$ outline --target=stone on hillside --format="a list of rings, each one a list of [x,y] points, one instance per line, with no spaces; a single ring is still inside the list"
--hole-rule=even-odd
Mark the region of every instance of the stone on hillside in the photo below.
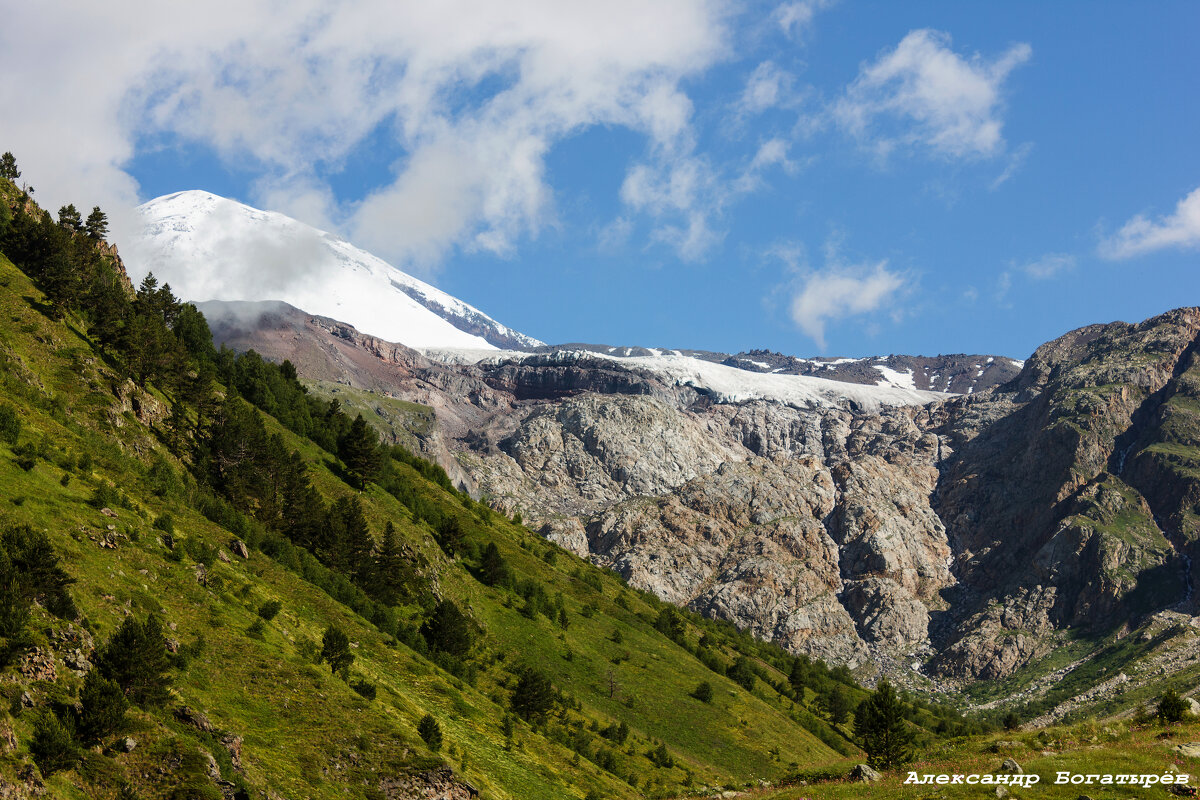
[[[176,719],[183,723],[194,727],[203,732],[211,732],[215,730],[206,715],[185,705],[175,710],[174,715]]]
[[[243,559],[247,559],[249,556],[249,552],[245,543],[240,540],[234,540],[230,546],[230,548],[234,554]]]
[[[1010,774],[1023,774],[1023,769],[1015,760],[1008,758],[1003,761],[999,769],[1000,772]]]
[[[848,773],[848,777],[853,781],[865,783],[872,783],[880,781],[883,778],[881,774],[867,764],[858,764]]]
[[[1177,745],[1174,749],[1179,755],[1190,758],[1200,758],[1200,742],[1190,742],[1183,744]]]

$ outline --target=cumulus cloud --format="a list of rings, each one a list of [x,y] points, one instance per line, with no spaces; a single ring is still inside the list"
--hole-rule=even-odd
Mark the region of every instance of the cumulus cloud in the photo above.
[[[951,158],[990,157],[1004,150],[1001,89],[1007,76],[1016,67],[1028,60],[1032,52],[1029,44],[1015,44],[995,59],[987,60],[977,54],[967,59],[952,51],[948,34],[930,30],[913,30],[893,50],[883,52],[875,62],[863,66],[858,76],[831,109],[836,123],[884,156],[899,146],[921,146],[936,154]]]
[[[794,323],[822,349],[826,348],[826,326],[829,321],[885,310],[898,296],[906,286],[906,279],[901,274],[888,270],[886,260],[870,266],[833,266],[805,275],[791,303],[790,312]]]
[[[119,217],[138,201],[138,187],[124,169],[147,139],[192,142],[259,173],[254,201],[282,205],[316,224],[336,226],[399,263],[436,261],[454,247],[507,253],[522,235],[534,235],[553,215],[553,196],[545,174],[545,156],[558,141],[592,125],[624,126],[646,135],[657,154],[689,153],[692,107],[680,81],[705,69],[724,53],[726,13],[720,0],[666,0],[648,5],[630,0],[591,5],[549,2],[495,3],[488,0],[329,2],[325,0],[216,0],[192,6],[123,0],[99,5],[76,1],[51,4],[25,3],[6,11],[0,46],[9,62],[26,65],[19,79],[0,83],[0,104],[19,111],[5,121],[5,148],[14,150],[47,206],[69,201],[108,206],[117,233],[129,230]],[[359,203],[338,204],[320,176],[337,170],[366,138],[382,131],[395,142],[400,157],[380,188]]]
[[[1177,203],[1174,213],[1156,220],[1139,214],[1130,219],[1116,234],[1101,243],[1099,251],[1102,256],[1111,259],[1124,259],[1166,249],[1191,249],[1200,248],[1200,188],[1196,188]]]

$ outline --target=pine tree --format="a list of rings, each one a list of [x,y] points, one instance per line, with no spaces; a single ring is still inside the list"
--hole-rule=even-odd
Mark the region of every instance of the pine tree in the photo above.
[[[379,451],[378,436],[359,413],[346,433],[338,441],[338,455],[345,464],[347,469],[355,479],[361,490],[377,476],[382,463]]]
[[[14,182],[20,177],[21,173],[17,167],[16,159],[11,152],[5,152],[0,158],[0,177],[8,180]]]
[[[405,593],[410,568],[405,558],[393,523],[389,520],[385,525],[384,531],[380,544],[375,570],[374,595],[387,605],[394,605]]]
[[[447,555],[453,556],[462,551],[465,539],[465,534],[461,523],[457,516],[446,516],[438,525],[436,538],[439,545]]]
[[[830,722],[834,724],[842,724],[846,722],[851,709],[849,699],[840,685],[835,685],[832,689],[822,696],[821,703]]]
[[[882,680],[872,695],[861,703],[855,713],[854,730],[860,744],[868,756],[868,765],[878,769],[888,769],[902,766],[913,759],[911,747],[913,735],[905,721],[904,704],[888,681]]]
[[[20,435],[22,425],[20,417],[12,406],[6,405],[0,405],[0,441],[12,448],[17,445]]]
[[[431,649],[459,657],[465,656],[470,650],[472,643],[472,637],[469,620],[451,600],[444,600],[437,605],[427,621],[422,625],[420,632]]]
[[[789,682],[795,692],[797,700],[802,700],[804,696],[804,688],[810,684],[810,667],[806,659],[801,658],[797,658],[793,663],[789,676]]]
[[[80,213],[73,204],[69,204],[61,207],[58,213],[58,222],[59,226],[72,233],[79,232],[83,226],[83,221]]]
[[[72,768],[79,760],[79,753],[72,736],[70,728],[51,712],[44,712],[35,723],[32,738],[29,745],[30,753],[44,778],[55,772]]]
[[[555,694],[549,677],[540,671],[532,668],[527,668],[521,674],[515,687],[511,702],[513,712],[527,720],[533,720],[546,714],[554,706]]]
[[[321,661],[329,663],[332,672],[336,674],[345,674],[354,660],[354,656],[350,651],[350,642],[348,637],[341,629],[331,625],[324,631],[320,656]]]
[[[100,650],[95,660],[95,666],[101,676],[117,683],[132,702],[142,706],[156,706],[165,704],[169,696],[170,677],[166,674],[170,661],[160,623],[154,615],[141,624],[132,616],[128,616]]]
[[[484,549],[481,562],[481,577],[484,583],[490,586],[507,586],[511,580],[511,574],[507,563],[494,542],[489,542]]]
[[[357,496],[343,496],[334,502],[327,515],[324,540],[321,544],[320,553],[332,567],[362,584],[368,581],[372,565],[370,557],[373,544],[360,500]]]
[[[753,691],[755,686],[756,676],[752,665],[749,659],[744,656],[739,656],[731,666],[727,669],[727,676],[732,680],[740,685],[747,691]]]
[[[418,733],[432,751],[437,752],[441,747],[443,740],[442,732],[439,725],[432,715],[426,714],[421,720],[418,726]]]
[[[80,695],[80,710],[77,715],[76,724],[76,735],[81,742],[88,745],[98,742],[119,731],[123,725],[128,704],[124,693],[118,684],[101,676],[99,670],[93,669],[86,675]]]
[[[89,237],[96,240],[104,239],[108,233],[108,222],[106,216],[99,207],[94,207],[87,219],[84,225],[84,230]]]

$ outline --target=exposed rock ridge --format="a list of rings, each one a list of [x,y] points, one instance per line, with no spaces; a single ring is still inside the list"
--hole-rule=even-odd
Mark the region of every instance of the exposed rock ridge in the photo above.
[[[653,374],[579,351],[457,366],[429,361],[413,350],[367,337],[338,322],[304,315],[246,332],[233,346],[254,345],[273,357],[304,356],[301,375],[341,380],[432,406],[437,430],[423,435],[422,448],[506,513],[518,513],[545,537],[624,575],[632,585],[827,660],[923,681],[910,664],[926,664],[925,673],[956,681],[1003,678],[1058,646],[1065,630],[1102,634],[1113,627],[1135,626],[1162,609],[1194,613],[1200,488],[1200,310],[1180,309],[1139,324],[1089,325],[1041,346],[1015,376],[986,390],[921,407],[886,407],[873,415],[846,408],[799,408],[763,400],[723,404],[688,386],[668,385]]]

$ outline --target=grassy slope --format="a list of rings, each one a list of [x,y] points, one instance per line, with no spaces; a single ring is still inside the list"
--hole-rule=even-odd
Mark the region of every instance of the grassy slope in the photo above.
[[[36,309],[41,294],[8,261],[0,257],[0,389],[25,423],[20,442],[42,442],[43,457],[27,472],[5,446],[0,444],[0,524],[28,523],[46,530],[78,583],[73,594],[99,642],[128,614],[160,613],[185,645],[202,636],[206,647],[174,681],[178,701],[205,711],[217,727],[245,737],[246,782],[291,796],[361,796],[383,774],[420,769],[445,760],[490,798],[548,798],[581,796],[594,787],[605,797],[638,796],[629,785],[520,724],[512,750],[500,731],[508,677],[499,662],[482,671],[474,688],[448,675],[405,646],[390,646],[373,627],[316,588],[260,554],[213,565],[210,572],[221,580],[199,585],[191,558],[174,559],[150,524],[159,514],[171,513],[178,536],[228,548],[231,536],[187,507],[185,488],[159,499],[140,480],[153,454],[167,455],[146,426],[116,402],[113,377],[74,324],[51,322]],[[788,717],[789,701],[760,684],[754,695],[718,676],[651,627],[656,607],[609,575],[600,576],[601,593],[571,575],[592,568],[556,547],[553,567],[544,558],[548,545],[508,521],[496,519],[492,528],[500,549],[518,572],[543,581],[550,596],[562,592],[573,623],[565,633],[545,619],[529,620],[505,604],[506,593],[485,588],[444,557],[423,526],[413,526],[404,506],[374,487],[365,497],[368,518],[376,532],[388,518],[438,568],[442,590],[459,601],[489,633],[487,657],[539,665],[583,704],[582,717],[601,724],[625,719],[634,733],[619,755],[620,771],[679,784],[689,769],[699,784],[732,784],[779,776],[791,761],[807,766],[841,758]],[[220,747],[160,712],[133,714],[137,750],[115,759],[149,797],[167,785],[158,770],[171,748],[205,747],[231,768]],[[379,685],[379,697],[369,703],[308,657],[306,647],[329,623],[340,625],[357,645],[354,671]],[[81,771],[57,774],[47,784],[58,797],[103,796],[115,788],[114,762],[91,754]],[[310,462],[315,485],[329,497],[350,491],[329,469],[329,455],[279,429]],[[27,687],[38,701],[69,697],[80,682],[59,663],[59,681],[31,687],[7,670],[9,699]],[[130,502],[112,520],[86,503],[104,482],[120,487]],[[447,737],[440,757],[428,752],[415,734],[416,723],[426,711],[438,718]],[[27,713],[9,721],[20,743],[17,754],[3,757],[0,774],[12,778],[27,750],[31,722]],[[277,598],[285,604],[260,641],[245,634],[260,603]],[[678,762],[674,769],[654,769],[644,755],[655,738],[664,741]],[[711,706],[691,699],[687,692],[704,679],[718,690]],[[63,627],[43,614],[33,626],[37,631]],[[591,600],[601,609],[590,621],[580,611]],[[608,669],[619,686],[616,698],[608,698]],[[94,461],[85,474],[76,464],[85,451]],[[111,550],[97,544],[107,536],[119,544]],[[622,630],[622,645],[609,641],[613,629]],[[626,651],[633,655],[616,666],[610,660]],[[624,590],[628,609],[614,603]]]
[[[1166,727],[1115,722],[1106,724],[1090,723],[1024,732],[1008,732],[949,743],[933,757],[918,761],[906,769],[925,774],[996,774],[1005,758],[1014,758],[1026,773],[1039,774],[1040,782],[1028,789],[1012,787],[1008,797],[1023,796],[1059,800],[1076,800],[1084,795],[1099,798],[1162,798],[1171,796],[1161,787],[1053,785],[1058,771],[1080,774],[1117,774],[1162,775],[1170,771],[1190,774],[1193,787],[1200,772],[1200,758],[1183,757],[1174,749],[1178,744],[1200,740],[1200,720]],[[975,798],[996,797],[993,786],[905,785],[906,771],[886,775],[882,781],[867,788],[861,784],[839,781],[754,793],[759,800],[800,800],[805,797],[826,800],[856,800],[868,792],[872,800],[913,800],[917,798]]]

